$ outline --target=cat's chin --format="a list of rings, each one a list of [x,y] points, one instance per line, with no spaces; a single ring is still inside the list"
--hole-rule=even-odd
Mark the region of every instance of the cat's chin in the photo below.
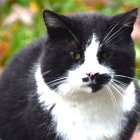
[[[94,91],[90,88],[89,87],[85,88],[79,88],[79,91],[78,88],[75,92],[71,92],[71,91],[64,94],[59,95],[59,98],[64,100],[66,101],[78,103],[76,102],[81,103],[82,103],[86,101],[90,101],[92,99],[93,101],[93,99],[97,101],[98,100],[100,100],[100,98],[105,98],[107,96],[108,98],[109,94],[108,96],[107,91],[105,87],[103,86],[102,88],[96,91]]]
[[[104,86],[102,85],[89,84],[88,86],[91,88],[91,93],[96,93],[101,90]]]
[[[106,88],[105,90],[105,85],[99,86],[92,84],[89,85],[76,87],[73,87],[72,89],[72,87],[68,89],[68,87],[66,92],[66,89],[63,88],[65,87],[61,88],[63,87],[59,88],[64,90],[60,90],[60,96],[63,96],[65,98],[81,98],[85,97],[84,98],[87,96],[88,97],[92,96],[96,96],[97,94],[99,95],[103,93],[104,91],[105,93]]]

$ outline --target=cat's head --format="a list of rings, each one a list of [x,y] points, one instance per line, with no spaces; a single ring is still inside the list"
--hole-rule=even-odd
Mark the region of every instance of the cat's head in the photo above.
[[[121,86],[125,86],[129,85],[135,75],[135,51],[133,42],[131,38],[131,33],[133,29],[133,25],[136,19],[138,13],[138,9],[135,9],[129,12],[120,14],[113,16],[106,16],[101,14],[91,13],[84,13],[68,15],[66,16],[57,14],[53,12],[46,10],[43,13],[44,19],[48,32],[48,38],[46,44],[43,51],[41,63],[41,71],[45,82],[49,88],[59,94],[64,96],[68,96],[79,94],[79,93],[92,94],[99,92],[103,88],[113,83]]]

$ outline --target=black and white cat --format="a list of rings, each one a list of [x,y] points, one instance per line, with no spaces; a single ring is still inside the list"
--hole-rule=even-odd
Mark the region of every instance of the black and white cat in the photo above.
[[[95,13],[86,13],[74,14],[65,16],[46,10],[43,13],[44,20],[48,31],[48,38],[38,41],[24,49],[14,57],[5,70],[3,74],[0,78],[0,137],[4,140],[130,140],[138,121],[140,102],[139,94],[136,87],[135,72],[135,53],[134,44],[131,38],[131,33],[133,29],[133,25],[137,17],[138,9],[135,9],[129,12],[120,14],[113,16],[107,16]]]

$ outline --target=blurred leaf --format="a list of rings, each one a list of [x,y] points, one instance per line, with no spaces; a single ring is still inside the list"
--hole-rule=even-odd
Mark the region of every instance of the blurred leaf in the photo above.
[[[8,43],[4,42],[0,42],[0,65],[1,67],[4,63],[4,62],[10,51],[10,47],[9,47]]]
[[[38,9],[32,9],[26,8],[16,4],[14,4],[12,9],[12,13],[11,11],[10,15],[7,16],[4,21],[4,24],[13,24],[19,20],[20,21],[28,25],[34,24],[33,23],[33,18],[36,12],[37,11],[34,11]]]
[[[38,12],[40,8],[39,7],[39,6],[35,1],[31,1],[30,6],[30,10],[34,13]]]
[[[30,4],[30,0],[17,0],[16,2],[21,5],[24,6],[28,7]]]

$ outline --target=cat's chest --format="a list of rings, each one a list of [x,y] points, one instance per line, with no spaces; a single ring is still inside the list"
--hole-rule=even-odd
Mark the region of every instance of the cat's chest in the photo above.
[[[53,111],[54,120],[57,124],[57,128],[56,129],[58,134],[62,136],[64,140],[117,140],[117,136],[120,131],[121,127],[121,121],[123,113],[121,106],[122,102],[122,101],[118,99],[117,101],[118,103],[116,104],[111,100],[109,96],[105,96],[99,95],[101,96],[100,100],[99,97],[97,101],[93,95],[85,100],[82,101],[82,99],[78,102],[68,103],[70,102],[60,102],[62,103],[56,105]]]
[[[69,98],[68,99],[64,99],[60,96],[57,94],[53,92],[46,86],[42,80],[39,81],[41,82],[37,82],[38,86],[37,93],[38,91],[39,102],[44,106],[42,106],[44,111],[48,111],[48,107],[49,107],[55,104],[55,105],[51,112],[54,120],[54,125],[48,127],[51,127],[56,126],[56,130],[58,135],[61,135],[63,140],[118,140],[118,136],[120,132],[120,129],[124,127],[124,126],[127,121],[126,117],[124,117],[125,113],[131,111],[135,105],[136,101],[135,96],[135,89],[133,81],[130,85],[129,85],[127,89],[122,89],[120,90],[115,88],[109,87],[110,90],[106,90],[106,88],[102,88],[101,90],[97,92],[92,94],[90,93],[83,93],[79,91],[75,93],[73,91],[72,95],[75,94],[74,96],[65,96]],[[122,123],[122,119],[123,121],[124,123]],[[76,98],[71,98],[74,97]]]

